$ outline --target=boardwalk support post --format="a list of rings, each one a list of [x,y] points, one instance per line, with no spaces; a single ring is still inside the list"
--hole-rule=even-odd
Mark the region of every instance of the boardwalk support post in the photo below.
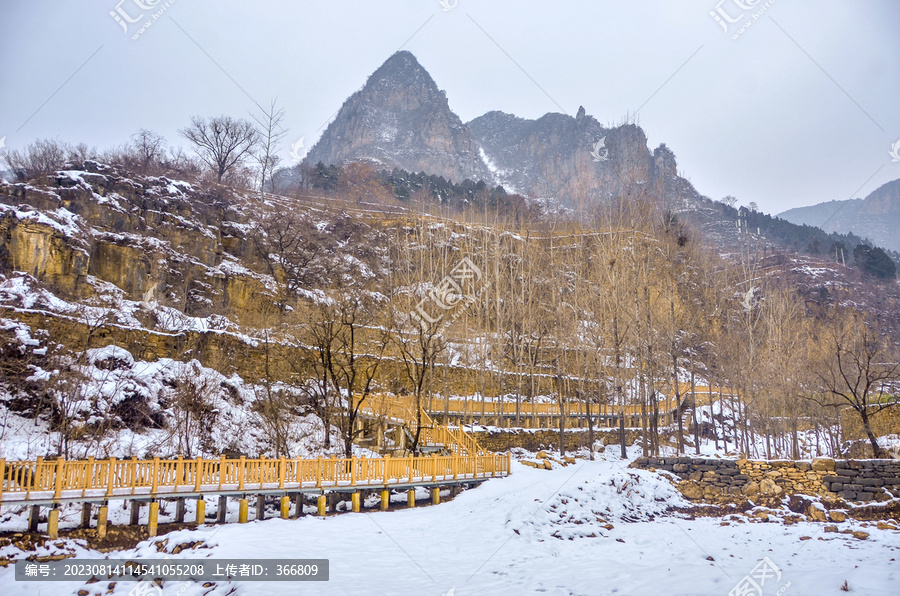
[[[407,491],[407,503],[409,508],[415,507],[415,490],[416,489],[412,488]]]
[[[82,507],[81,528],[90,528],[91,522],[92,504],[89,502],[85,502]]]
[[[57,539],[59,534],[58,530],[59,514],[58,504],[54,504],[53,508],[50,511],[48,517],[48,535],[50,539]]]
[[[198,498],[196,503],[195,522],[196,525],[200,525],[205,523],[205,501],[202,496]]]
[[[303,493],[296,493],[295,496],[296,501],[295,502],[295,517],[303,517],[304,513],[303,507],[305,498]]]
[[[431,493],[432,505],[436,505],[440,504],[440,487],[434,487],[431,489]]]
[[[281,519],[289,519],[290,505],[290,496],[285,495],[280,498],[280,515]]]
[[[357,513],[360,512],[360,492],[353,492],[351,496],[352,511]]]
[[[102,539],[106,537],[107,532],[108,514],[108,504],[105,500],[101,505],[98,511],[97,536]]]
[[[239,501],[239,508],[238,523],[247,523],[248,519],[248,510],[249,502],[246,497],[242,496],[242,497]]]
[[[154,537],[157,535],[158,527],[158,519],[159,505],[158,501],[154,500],[149,504],[148,519],[148,533],[149,537]]]
[[[322,494],[317,497],[317,515],[324,517],[326,514],[326,495]]]
[[[265,520],[265,496],[261,494],[257,495],[256,516],[257,520]]]
[[[227,506],[227,496],[224,495],[220,495],[218,500],[217,513],[217,523],[225,523],[226,518]]]
[[[128,525],[139,525],[140,508],[141,502],[135,499],[131,501],[130,521]]]
[[[176,504],[175,523],[183,523],[185,516],[185,500],[183,497],[176,499]]]

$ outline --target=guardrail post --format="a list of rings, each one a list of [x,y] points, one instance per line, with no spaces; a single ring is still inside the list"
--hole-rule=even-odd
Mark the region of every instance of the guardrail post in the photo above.
[[[354,455],[351,459],[351,486],[356,486],[357,464],[357,459]]]
[[[389,477],[389,465],[391,461],[391,456],[388,454],[383,457],[383,483],[386,487]]]
[[[200,492],[201,483],[203,476],[203,471],[204,463],[202,457],[198,457],[196,461],[194,492]]]
[[[245,477],[246,465],[246,461],[245,456],[241,456],[240,459],[238,486],[238,490],[242,491],[244,489]]]
[[[131,481],[130,479],[131,494],[134,495],[137,483],[138,465],[137,457],[132,455],[131,462]]]
[[[106,497],[112,496],[113,483],[116,477],[116,458],[112,457],[109,460],[109,477],[106,481]]]
[[[95,460],[94,456],[89,456],[87,462],[87,468],[85,471],[85,480],[83,483],[82,497],[84,497],[86,493],[87,488],[93,488],[95,484],[94,482]],[[2,502],[2,497],[0,497],[0,502]]]
[[[322,458],[320,455],[317,459],[316,474],[316,487],[321,489],[322,483]]]
[[[179,482],[182,478],[184,471],[184,467],[183,458],[180,454],[177,459],[175,473],[175,483],[174,492],[178,493],[177,492]]]
[[[281,456],[279,464],[279,488],[283,489],[285,485],[286,475],[286,460],[284,456]]]
[[[57,459],[54,496],[54,500],[60,498],[63,486],[63,482],[65,475],[65,467],[66,463],[64,459],[61,457]],[[58,510],[56,516],[58,517]]]
[[[219,489],[221,491],[224,480],[225,475],[226,459],[224,454],[221,454],[219,462]]]
[[[154,497],[157,493],[158,485],[159,457],[154,457],[153,460],[152,475],[151,486],[151,490],[150,494]],[[157,506],[158,509],[158,503]]]
[[[2,496],[3,498],[2,488],[3,482],[5,478],[5,458],[0,458],[0,505],[2,505]]]
[[[29,489],[26,493],[26,500],[29,500],[30,492],[35,489],[39,489],[40,485],[41,472],[43,467],[43,457],[39,456],[36,461],[35,473],[32,478],[32,482],[30,484]]]

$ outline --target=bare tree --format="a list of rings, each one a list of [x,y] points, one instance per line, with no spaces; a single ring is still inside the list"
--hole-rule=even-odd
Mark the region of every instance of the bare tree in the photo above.
[[[5,157],[6,164],[18,181],[27,181],[41,176],[50,174],[63,167],[71,147],[60,141],[53,139],[39,139],[28,145],[23,151],[15,150],[9,151]]]
[[[308,218],[294,212],[274,212],[261,217],[256,235],[265,254],[266,260],[273,275],[282,282],[285,293],[281,301],[282,310],[295,298],[297,290],[304,286],[313,285],[317,281],[321,281],[325,273],[321,263],[316,262],[323,254],[323,236],[318,227]]]
[[[281,159],[277,154],[277,147],[288,131],[281,126],[286,110],[277,107],[277,97],[271,101],[269,108],[261,111],[260,116],[250,114],[259,126],[259,139],[258,148],[254,156],[259,168],[260,191],[265,191],[267,183]]]
[[[201,373],[199,364],[196,360],[183,368],[175,381],[172,404],[172,417],[170,429],[174,436],[178,453],[190,459],[195,453],[195,447],[201,447],[216,416],[211,400],[218,388],[214,378]]]
[[[132,141],[131,148],[137,158],[141,168],[145,172],[153,165],[158,164],[163,158],[165,154],[166,142],[162,136],[152,131],[143,128],[131,136]]]
[[[360,410],[375,388],[375,379],[390,338],[381,315],[385,310],[386,299],[382,295],[351,291],[345,293],[334,301],[321,303],[321,314],[336,324],[336,331],[327,361],[329,377],[335,391],[337,419],[344,443],[345,457],[352,457],[352,444],[363,431],[358,424]]]
[[[252,154],[260,140],[260,134],[250,121],[239,119],[235,119],[225,115],[208,119],[198,116],[191,117],[191,126],[178,131],[193,144],[198,155],[215,173],[217,182],[221,182],[224,176],[237,167],[241,167]]]
[[[899,404],[889,392],[893,383],[900,379],[900,363],[894,361],[896,354],[890,345],[872,329],[870,322],[855,314],[839,313],[832,322],[833,327],[825,333],[823,344],[825,352],[825,366],[817,373],[827,393],[841,404],[849,405],[859,416],[865,433],[871,445],[875,459],[885,457],[884,451],[878,444],[871,425],[872,416]],[[835,405],[825,401],[824,405]]]

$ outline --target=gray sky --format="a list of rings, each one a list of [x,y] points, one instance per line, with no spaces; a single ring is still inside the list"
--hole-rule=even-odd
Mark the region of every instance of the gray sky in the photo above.
[[[0,135],[11,149],[46,136],[102,148],[123,143],[139,128],[155,129],[171,143],[183,143],[176,132],[195,114],[245,116],[276,96],[286,111],[287,136],[282,156],[289,162],[290,145],[302,137],[309,148],[340,106],[386,58],[402,47],[413,52],[448,96],[451,107],[465,122],[495,108],[531,119],[552,111],[574,115],[580,104],[602,123],[614,124],[635,113],[653,148],[664,141],[676,154],[680,170],[702,193],[716,200],[729,193],[770,213],[827,200],[861,197],[900,174],[900,162],[892,162],[889,151],[900,136],[900,2],[889,0],[791,2],[787,0],[728,0],[543,2],[535,0],[446,0],[448,11],[436,0],[394,0],[390,2],[173,0],[142,34],[136,22],[125,31],[109,12],[146,21],[168,3],[164,0],[88,0],[80,2],[4,0],[0,9],[0,46],[4,60],[0,78]],[[717,8],[735,22],[726,33],[709,13]],[[740,34],[739,24],[748,21],[753,24]]]

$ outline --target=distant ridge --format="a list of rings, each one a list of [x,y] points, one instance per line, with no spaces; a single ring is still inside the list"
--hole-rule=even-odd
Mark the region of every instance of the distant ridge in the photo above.
[[[827,232],[851,233],[868,240],[880,247],[894,251],[900,251],[900,207],[900,179],[887,183],[876,189],[864,199],[841,200],[825,202],[810,206],[791,209],[778,215],[782,218],[793,223],[822,227]]]

